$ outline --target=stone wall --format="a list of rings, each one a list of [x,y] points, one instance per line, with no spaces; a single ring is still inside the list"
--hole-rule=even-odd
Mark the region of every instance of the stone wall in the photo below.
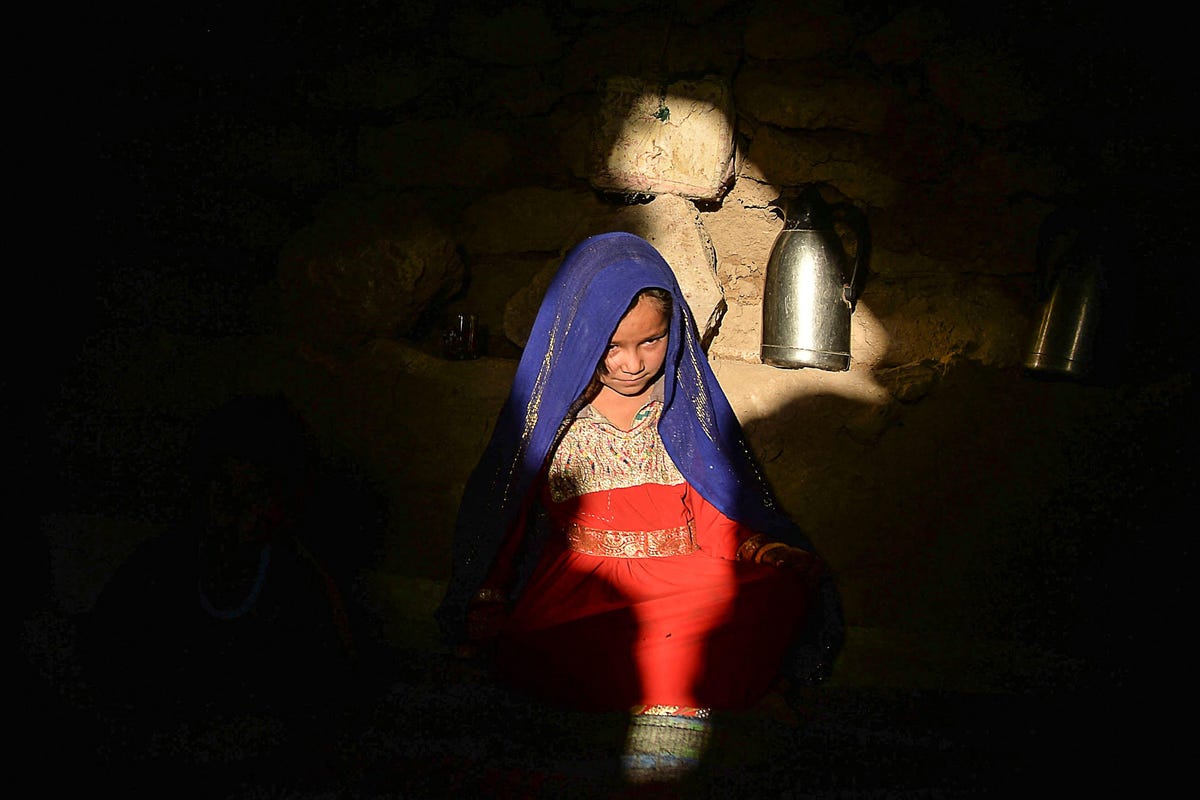
[[[281,389],[303,410],[331,459],[350,466],[384,497],[388,519],[360,570],[361,591],[392,639],[430,637],[427,615],[449,568],[450,528],[466,475],[484,445],[546,282],[567,248],[590,233],[623,228],[650,238],[675,268],[708,341],[710,358],[784,505],[808,531],[841,579],[851,637],[835,681],[990,689],[1089,679],[1123,657],[1095,627],[1111,606],[1112,553],[1140,546],[1141,531],[1166,517],[1162,499],[1177,480],[1178,441],[1165,433],[1192,382],[1171,353],[1173,331],[1147,319],[1143,287],[1125,294],[1137,312],[1109,314],[1106,324],[1137,336],[1112,337],[1086,380],[1044,380],[1020,368],[1037,311],[1039,231],[1053,210],[1078,203],[1135,228],[1139,260],[1108,250],[1116,287],[1153,285],[1166,249],[1138,171],[1152,172],[1156,201],[1176,187],[1140,133],[1087,124],[1110,52],[1065,25],[1050,55],[1031,32],[1070,20],[1024,18],[1037,4],[1009,4],[980,23],[946,5],[718,0],[698,3],[581,0],[565,4],[413,4],[408,19],[341,21],[344,46],[326,49],[276,76],[257,113],[220,106],[144,135],[122,132],[112,151],[142,169],[137,211],[163,231],[158,248],[122,241],[106,274],[112,301],[50,417],[59,468],[69,491],[107,471],[112,487],[47,518],[57,595],[81,611],[107,571],[75,556],[80,538],[111,534],[110,516],[141,516],[114,499],[131,485],[175,508],[169,467],[191,422],[226,396]],[[765,264],[782,222],[771,201],[814,183],[830,203],[850,203],[865,213],[870,228],[869,274],[852,319],[850,370],[843,372],[765,367],[759,357]],[[447,360],[440,336],[455,313],[478,317],[480,358]],[[131,525],[100,561],[113,562],[145,529]]]

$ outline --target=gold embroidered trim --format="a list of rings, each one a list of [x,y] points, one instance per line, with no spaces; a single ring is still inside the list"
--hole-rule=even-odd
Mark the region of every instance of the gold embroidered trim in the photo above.
[[[607,557],[635,558],[660,557],[687,554],[697,550],[691,525],[655,531],[615,531],[590,528],[573,523],[565,530],[569,549],[584,554]]]
[[[652,705],[638,704],[631,709],[631,715],[636,716],[677,716],[701,719],[706,719],[710,717],[711,713],[710,709],[701,707],[693,707],[673,705]]]
[[[572,422],[556,449],[549,468],[548,479],[551,497],[554,502],[560,502],[589,493],[650,484],[671,486],[683,483],[685,479],[668,456],[657,430],[657,424],[661,411],[661,402],[650,402],[645,409],[651,413],[629,431],[621,430],[588,408]]]

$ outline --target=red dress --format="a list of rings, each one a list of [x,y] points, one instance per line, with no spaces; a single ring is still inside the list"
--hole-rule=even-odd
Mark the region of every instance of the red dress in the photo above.
[[[755,532],[725,516],[688,485],[668,456],[656,429],[662,403],[652,399],[639,413],[631,430],[622,431],[589,406],[576,417],[554,454],[538,493],[554,530],[497,640],[497,668],[507,681],[550,702],[593,710],[624,710],[640,704],[731,709],[751,706],[768,691],[778,672],[785,649],[814,602],[810,591],[793,571],[735,559],[739,545]]]

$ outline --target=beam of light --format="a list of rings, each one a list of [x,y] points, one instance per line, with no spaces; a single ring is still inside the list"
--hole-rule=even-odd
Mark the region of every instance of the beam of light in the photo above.
[[[629,192],[670,193],[693,198],[709,198],[732,174],[734,128],[729,115],[721,106],[728,101],[719,87],[712,87],[713,97],[690,96],[679,92],[686,85],[678,84],[658,90],[647,82],[628,78],[613,80],[608,87],[614,105],[628,103],[619,119],[610,119],[600,136],[612,138],[611,146],[601,160],[596,178],[608,188]]]
[[[745,362],[718,359],[712,362],[713,369],[740,421],[745,424],[783,414],[788,407],[807,398],[818,396],[834,396],[865,405],[883,406],[890,402],[890,394],[874,377],[873,372],[890,348],[891,340],[884,327],[866,303],[860,301],[851,317],[851,369],[844,372],[832,372],[813,368],[783,369]]]

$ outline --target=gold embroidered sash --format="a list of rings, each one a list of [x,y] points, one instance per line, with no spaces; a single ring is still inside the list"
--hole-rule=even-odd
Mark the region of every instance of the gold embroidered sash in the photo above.
[[[655,531],[615,531],[592,528],[571,523],[566,530],[568,548],[576,552],[597,556],[631,558],[660,557],[687,554],[697,550],[691,525]]]

